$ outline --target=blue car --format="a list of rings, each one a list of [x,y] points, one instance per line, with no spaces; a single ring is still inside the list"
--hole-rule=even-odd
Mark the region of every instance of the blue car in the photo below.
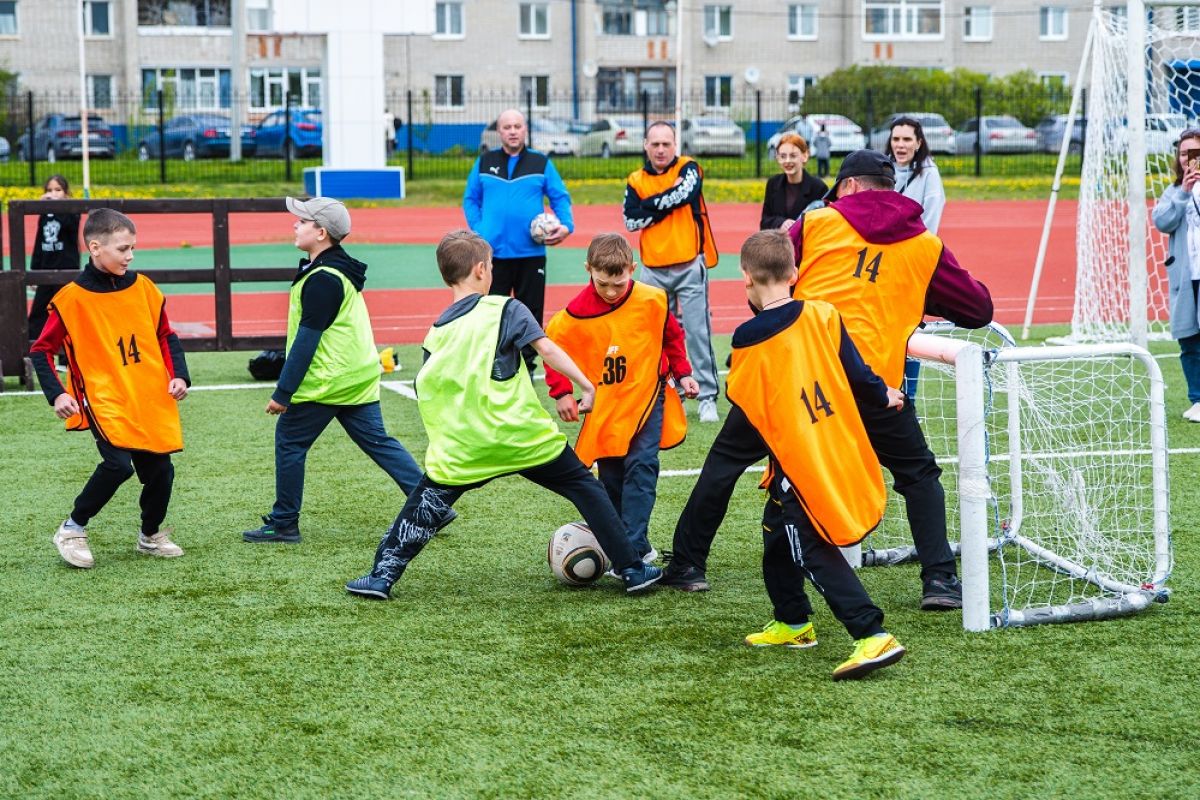
[[[193,114],[175,117],[166,123],[163,134],[163,150],[166,156],[191,161],[197,158],[228,157],[230,150],[231,119],[227,116],[216,114]],[[138,146],[138,156],[140,160],[158,158],[160,141],[157,130],[151,130],[144,135]],[[247,157],[255,155],[256,146],[256,128],[245,124],[242,129],[241,140],[242,154]]]
[[[323,147],[323,134],[322,115],[319,109],[292,108],[290,112],[290,130],[287,126],[285,112],[281,110],[270,113],[256,127],[256,137],[257,155],[262,156],[283,156],[290,153],[291,158],[311,156],[321,156]]]

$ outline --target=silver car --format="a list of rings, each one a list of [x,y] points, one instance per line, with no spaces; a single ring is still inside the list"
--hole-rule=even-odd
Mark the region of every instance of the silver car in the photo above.
[[[823,124],[831,141],[831,154],[846,154],[866,147],[866,138],[861,127],[845,116],[837,114],[811,114],[806,117],[814,136]],[[812,141],[806,139],[811,147]]]
[[[981,153],[987,154],[1000,153],[1027,153],[1036,151],[1038,140],[1037,132],[1021,123],[1017,118],[1007,115],[994,115],[968,119],[954,137],[958,154],[972,154],[978,140]]]
[[[799,115],[789,118],[767,141],[767,153],[769,159],[774,160],[777,147],[782,136],[788,133],[795,133],[799,135],[811,144],[813,133],[813,128],[804,115]]]
[[[593,122],[587,133],[583,134],[579,154],[583,156],[598,156],[606,158],[611,156],[639,154],[643,153],[643,141],[644,137],[643,122],[641,118],[626,118],[602,117]]]
[[[580,154],[581,135],[570,131],[568,124],[564,121],[544,118],[535,118],[529,123],[531,138],[531,149],[551,155],[572,156]],[[494,120],[481,134],[480,152],[501,148],[500,136],[497,130],[497,125]]]
[[[683,119],[682,124],[682,153],[692,155],[725,155],[739,157],[744,157],[746,148],[745,133],[731,118],[720,116],[705,116]]]
[[[955,154],[955,132],[941,114],[927,112],[904,112],[890,115],[886,123],[872,131],[870,135],[870,147],[881,152],[885,152],[890,138],[892,121],[901,117],[913,118],[921,124],[930,151],[934,153]]]

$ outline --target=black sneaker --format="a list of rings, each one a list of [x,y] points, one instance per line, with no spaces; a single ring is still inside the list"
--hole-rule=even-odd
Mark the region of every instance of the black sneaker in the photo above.
[[[921,610],[941,611],[958,609],[962,609],[962,585],[957,576],[953,575],[934,577],[924,582],[922,602],[920,606]]]
[[[243,532],[244,541],[254,543],[274,542],[297,543],[301,541],[301,537],[297,522],[286,525],[276,524],[268,515],[262,518],[264,523],[261,527]]]
[[[348,582],[345,586],[348,593],[367,598],[381,600],[389,600],[391,584],[383,578],[374,578],[370,574]]]
[[[711,588],[704,571],[696,567],[688,565],[679,565],[675,562],[668,562],[659,584],[664,586],[687,592],[696,592],[707,591]]]
[[[620,575],[627,593],[635,593],[644,591],[660,580],[663,574],[662,569],[656,566],[639,562],[633,566],[621,570]]]
[[[456,511],[452,508],[447,510],[446,514],[440,522],[435,526],[434,533],[436,534],[443,530],[447,526],[457,519],[458,515]]]

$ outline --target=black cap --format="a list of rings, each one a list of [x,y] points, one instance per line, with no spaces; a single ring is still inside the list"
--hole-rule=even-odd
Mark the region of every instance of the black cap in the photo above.
[[[847,178],[868,176],[882,178],[895,184],[895,167],[889,157],[877,151],[869,149],[861,149],[848,154],[843,161],[832,187],[824,197],[826,203],[834,201],[837,197],[838,185]]]

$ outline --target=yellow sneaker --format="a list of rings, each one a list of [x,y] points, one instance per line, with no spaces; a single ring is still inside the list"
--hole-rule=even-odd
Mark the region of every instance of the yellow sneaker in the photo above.
[[[851,656],[833,671],[833,680],[858,679],[877,669],[889,666],[899,661],[907,651],[891,634],[883,633],[861,639],[856,641]]]
[[[744,643],[752,647],[783,646],[793,649],[803,649],[816,646],[818,643],[812,622],[796,627],[774,620],[763,628],[761,632],[752,633],[744,638]]]

